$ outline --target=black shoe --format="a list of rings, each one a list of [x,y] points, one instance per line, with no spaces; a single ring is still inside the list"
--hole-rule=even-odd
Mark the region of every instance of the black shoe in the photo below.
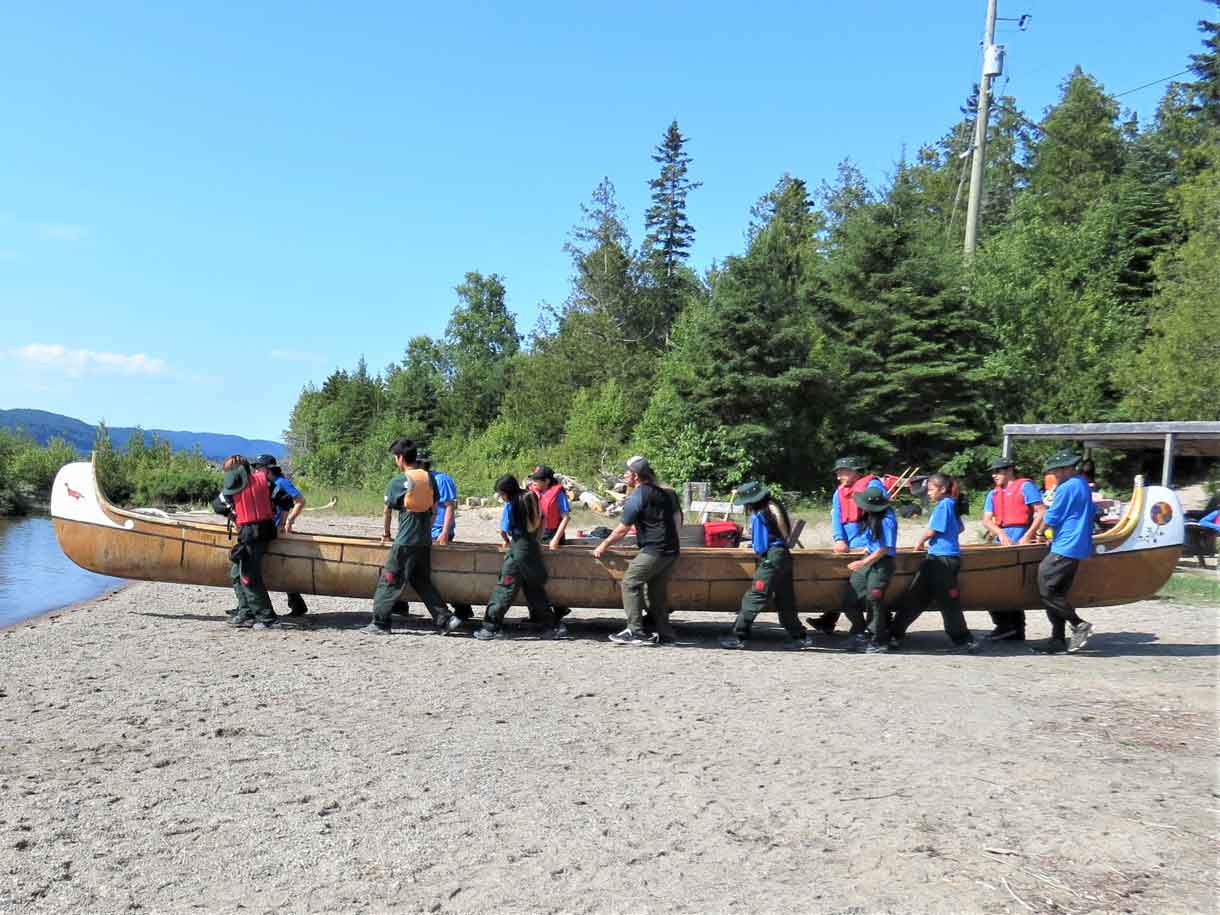
[[[498,640],[508,640],[508,635],[502,630],[491,630],[484,628],[480,628],[473,633],[473,637],[477,640],[481,641]]]
[[[806,623],[812,629],[824,635],[830,636],[834,633],[836,622],[820,618],[807,618]]]
[[[991,641],[1008,641],[1021,642],[1025,641],[1025,630],[1009,624],[1003,624],[996,627],[985,637]]]
[[[1037,654],[1045,654],[1050,655],[1063,653],[1067,653],[1068,649],[1068,644],[1066,639],[1049,638],[1044,643],[1030,647],[1030,652]]]
[[[896,652],[900,651],[901,647],[901,641],[897,638],[890,638],[887,644],[891,652]]]
[[[391,634],[389,626],[380,626],[375,622],[370,622],[367,626],[360,628],[358,632],[365,635],[382,636],[387,636]]]
[[[474,615],[472,607],[465,605],[454,605],[453,615],[463,622],[467,622],[472,620]]]
[[[557,621],[562,619],[571,613],[571,608],[562,606],[558,606],[552,605],[551,609],[554,616]]]
[[[308,612],[308,608],[303,598],[300,594],[290,594],[287,600],[287,604],[289,611],[288,615],[296,617],[303,616]]]
[[[718,642],[721,647],[727,649],[743,649],[747,647],[747,641],[741,638],[735,633],[729,633],[719,637]]]

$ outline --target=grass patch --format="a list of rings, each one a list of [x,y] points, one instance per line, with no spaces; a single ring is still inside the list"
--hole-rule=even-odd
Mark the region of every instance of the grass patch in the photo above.
[[[1175,572],[1164,586],[1158,591],[1156,596],[1166,598],[1194,603],[1220,604],[1220,581],[1216,577],[1214,572],[1203,573]]]
[[[307,507],[318,507],[328,504],[333,498],[337,501],[331,510],[337,514],[380,517],[384,508],[384,494],[378,491],[339,487],[331,487],[301,482],[297,485],[306,500]]]

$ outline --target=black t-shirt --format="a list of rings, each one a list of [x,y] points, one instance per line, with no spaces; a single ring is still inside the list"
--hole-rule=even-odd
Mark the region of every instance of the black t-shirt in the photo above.
[[[679,551],[678,533],[672,519],[679,509],[676,494],[672,491],[648,484],[641,484],[626,501],[621,519],[622,523],[635,526],[637,531],[637,542],[641,552],[663,555],[677,555]]]

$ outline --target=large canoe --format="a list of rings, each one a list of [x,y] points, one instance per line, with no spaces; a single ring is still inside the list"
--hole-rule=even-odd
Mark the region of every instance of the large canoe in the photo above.
[[[91,462],[64,465],[54,483],[51,506],[56,536],[66,555],[86,570],[117,577],[222,587],[230,585],[228,553],[234,538],[223,525],[170,516],[156,517],[115,507],[108,502],[97,483]],[[1096,538],[1096,554],[1083,561],[1070,595],[1080,607],[1120,604],[1151,596],[1167,581],[1181,552],[1184,535],[1183,512],[1173,490],[1158,486],[1144,487],[1139,478],[1127,512],[1114,529]],[[267,586],[273,591],[370,599],[388,550],[378,539],[293,533],[273,541],[263,567]],[[1036,580],[1037,566],[1048,550],[1045,545],[1004,547],[979,545],[964,547],[960,588],[964,609],[1017,610],[1039,608]],[[734,612],[752,580],[754,562],[746,550],[683,548],[670,588],[672,610]],[[586,546],[544,552],[549,575],[547,594],[557,604],[588,608],[621,608],[619,580],[635,549],[614,549],[599,563]],[[450,602],[484,604],[496,582],[503,555],[494,544],[459,543],[432,547],[433,578],[441,594]],[[848,575],[847,558],[828,549],[798,549],[793,552],[797,606],[803,610],[837,607]],[[924,554],[900,549],[888,599],[895,599],[910,581]]]

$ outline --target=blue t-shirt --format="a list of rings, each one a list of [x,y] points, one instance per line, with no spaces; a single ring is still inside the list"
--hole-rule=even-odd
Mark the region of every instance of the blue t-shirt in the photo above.
[[[767,524],[766,517],[766,510],[752,512],[751,518],[751,541],[754,552],[760,556],[764,556],[772,546],[785,543],[781,537],[773,535]]]
[[[1020,488],[1024,504],[1029,505],[1042,504],[1043,498],[1033,481],[1025,480]],[[1028,526],[1012,525],[1001,528],[1012,541],[1018,541],[1028,530]],[[987,492],[983,508],[984,513],[990,512],[994,513],[994,489]]]
[[[272,483],[272,494],[273,500],[277,490],[294,499],[299,498],[301,495],[299,490],[287,477],[281,476]],[[279,528],[282,519],[286,512],[277,506],[274,509],[274,515],[273,522]]]
[[[865,546],[861,533],[861,524],[857,522],[842,522],[837,492],[832,495],[831,506],[832,540],[837,541],[845,541],[850,548],[859,548]],[[876,488],[885,494],[886,488],[880,479],[875,478],[869,482],[866,488]]]
[[[1220,532],[1220,510],[1216,510],[1202,517],[1198,523],[1201,525],[1216,531]]]
[[[928,555],[954,556],[960,555],[959,534],[965,529],[957,513],[955,499],[947,495],[940,499],[933,510],[927,526],[934,532],[927,544]]]
[[[1044,517],[1045,525],[1054,531],[1050,549],[1052,553],[1075,559],[1084,559],[1093,553],[1093,523],[1096,509],[1092,500],[1092,491],[1083,477],[1077,474],[1055,487],[1053,500]]]
[[[453,501],[454,520],[450,535],[453,539],[456,535],[456,515],[458,494],[455,482],[451,476],[442,472],[435,472],[434,476],[437,484],[437,503],[431,531],[431,537],[434,542],[442,535],[445,513],[444,503]]]
[[[511,538],[515,539],[524,535],[521,530],[513,526],[512,521],[512,506],[510,502],[505,502],[502,509],[500,524],[500,530]]]
[[[882,527],[880,539],[875,538],[867,524],[862,524],[860,537],[863,546],[870,554],[880,548],[884,548],[887,555],[892,556],[896,555],[898,526],[895,514],[892,509],[887,509],[882,518]]]

